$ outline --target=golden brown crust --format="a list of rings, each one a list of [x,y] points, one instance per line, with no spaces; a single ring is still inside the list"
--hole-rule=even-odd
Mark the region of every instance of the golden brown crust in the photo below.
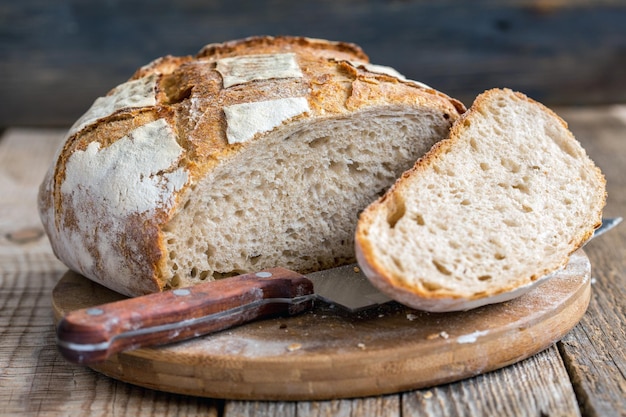
[[[366,62],[369,62],[369,58],[358,45],[346,42],[337,42],[320,39],[303,37],[285,36],[274,37],[270,36],[255,36],[247,38],[220,43],[209,44],[202,48],[196,57],[201,58],[220,59],[218,58],[237,56],[254,53],[263,54],[268,54],[285,51],[296,51],[300,54],[312,54],[318,57],[345,59],[354,59]]]
[[[190,56],[179,57],[168,55],[167,56],[161,57],[138,69],[130,79],[133,80],[145,77],[152,74],[169,74],[171,73],[185,63],[194,59]]]

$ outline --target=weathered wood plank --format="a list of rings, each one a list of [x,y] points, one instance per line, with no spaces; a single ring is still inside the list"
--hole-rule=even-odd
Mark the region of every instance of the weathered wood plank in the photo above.
[[[39,219],[36,203],[38,188],[57,148],[64,136],[64,130],[9,129],[3,136],[0,142],[0,211],[0,273],[34,271],[47,272],[67,269],[53,256]]]
[[[478,376],[471,379],[430,389],[404,394],[402,400],[402,416],[556,416],[575,416],[580,415],[573,390],[558,352],[554,346],[524,361],[498,371]]]
[[[0,13],[0,78],[0,96],[5,104],[0,109],[0,126],[19,125],[68,125],[78,118],[96,98],[126,79],[140,66],[157,57],[168,54],[180,55],[196,53],[204,44],[255,35],[300,35],[355,42],[361,44],[375,62],[396,67],[400,72],[440,89],[469,104],[477,94],[490,87],[512,87],[549,104],[588,104],[626,101],[626,78],[622,75],[626,60],[626,2],[619,0],[596,2],[589,0],[570,2],[541,0],[475,1],[448,0],[435,2],[419,0],[390,1],[384,0],[300,0],[205,2],[197,0],[104,2],[23,0],[19,2],[5,2]]]
[[[622,224],[613,231],[590,243],[586,249],[592,265],[592,299],[587,313],[576,328],[565,337],[559,347],[571,378],[584,415],[596,417],[626,415],[626,329],[624,325],[626,319],[626,225]],[[626,165],[626,105],[607,109],[607,111],[569,110],[561,113],[593,159],[600,165],[607,178],[608,198],[606,214],[626,216],[626,177],[623,170]]]
[[[575,396],[557,349],[553,346],[547,350],[522,362],[499,371],[486,374],[455,383],[391,396],[349,400],[285,403],[243,401],[227,402],[225,409],[225,417],[244,416],[304,416],[313,417],[334,415],[355,417],[360,416],[461,416],[468,415],[527,416],[556,415],[575,416],[580,415]]]
[[[378,416],[383,417],[397,417],[401,416],[400,400],[400,395],[389,395],[391,396],[375,397],[361,399],[328,401],[316,402],[306,402],[298,403],[296,416],[301,417],[323,417],[331,415],[337,416],[356,417]]]
[[[12,416],[19,415],[42,416],[50,415],[83,417],[87,416],[146,416],[161,415],[166,411],[168,415],[195,416],[217,416],[220,403],[212,400],[162,393],[118,382],[96,373],[87,368],[71,365],[64,361],[56,350],[53,325],[50,310],[50,291],[60,276],[59,272],[37,273],[4,273],[0,275],[0,403],[2,407],[0,415]]]
[[[297,403],[293,402],[271,402],[249,401],[230,401],[225,404],[224,413],[224,417],[272,417],[276,416],[287,417],[297,417],[296,410]]]
[[[277,402],[231,401],[226,403],[224,417],[273,417],[277,416],[294,417],[318,417],[331,416],[354,417],[368,417],[372,416],[383,417],[400,417],[400,395],[391,395],[387,396],[326,401],[298,402]]]

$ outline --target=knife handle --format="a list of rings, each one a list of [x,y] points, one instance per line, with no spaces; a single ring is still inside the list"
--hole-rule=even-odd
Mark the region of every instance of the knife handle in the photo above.
[[[57,327],[57,346],[62,355],[72,363],[89,364],[103,361],[113,354],[141,347],[165,344],[183,340],[221,330],[260,318],[282,314],[296,314],[311,308],[313,297],[313,283],[304,276],[283,268],[274,268],[259,272],[246,274],[184,288],[137,297],[70,312],[63,317]]]

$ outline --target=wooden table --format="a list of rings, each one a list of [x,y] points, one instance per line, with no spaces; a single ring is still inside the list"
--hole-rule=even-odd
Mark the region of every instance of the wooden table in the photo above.
[[[592,299],[585,317],[563,340],[529,359],[500,370],[448,385],[378,397],[312,402],[276,402],[230,401],[185,396],[149,390],[113,380],[87,368],[66,363],[56,350],[51,304],[51,290],[67,269],[52,254],[39,222],[35,200],[38,186],[64,133],[60,130],[13,128],[3,133],[0,144],[0,415],[66,416],[273,416],[445,416],[468,415],[505,416],[626,416],[626,226],[622,225],[586,246],[586,252],[592,263]],[[569,108],[557,109],[607,177],[609,198],[605,212],[606,216],[626,216],[626,105],[598,108]]]

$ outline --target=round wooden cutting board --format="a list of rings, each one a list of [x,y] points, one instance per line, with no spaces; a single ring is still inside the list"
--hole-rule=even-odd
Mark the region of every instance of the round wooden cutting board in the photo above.
[[[169,392],[216,398],[268,400],[317,400],[387,394],[455,381],[513,364],[546,348],[561,338],[576,325],[586,311],[590,298],[590,263],[584,252],[580,250],[573,254],[567,267],[532,291],[514,300],[465,312],[447,313],[418,312],[393,302],[364,313],[350,315],[326,306],[318,306],[312,311],[296,316],[264,320],[168,346],[138,349],[113,356],[105,362],[90,367],[115,379],[141,386]],[[73,272],[67,272],[57,284],[52,295],[56,320],[69,311],[125,298]]]

